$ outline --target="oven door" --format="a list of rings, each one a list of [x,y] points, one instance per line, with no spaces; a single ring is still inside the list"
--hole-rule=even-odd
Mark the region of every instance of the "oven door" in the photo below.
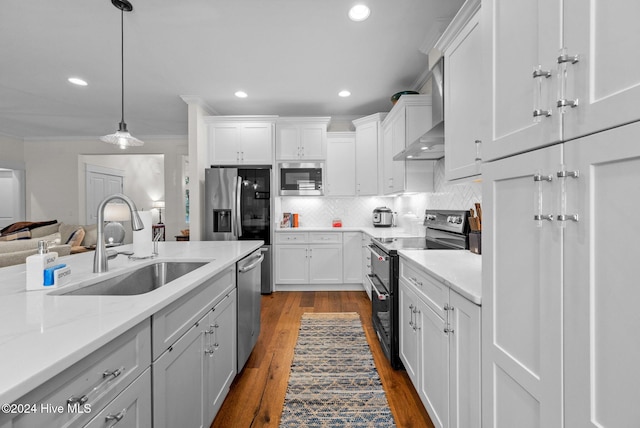
[[[372,321],[385,355],[390,359],[392,330],[391,317],[391,297],[387,288],[375,275],[370,274],[366,276],[370,284],[372,293]]]

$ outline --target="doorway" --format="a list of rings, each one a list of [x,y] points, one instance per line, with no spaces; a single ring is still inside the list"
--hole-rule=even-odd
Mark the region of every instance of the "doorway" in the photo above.
[[[124,171],[94,165],[86,164],[86,218],[88,224],[94,224],[97,220],[97,208],[101,201],[108,196],[117,193],[123,193],[124,187]]]

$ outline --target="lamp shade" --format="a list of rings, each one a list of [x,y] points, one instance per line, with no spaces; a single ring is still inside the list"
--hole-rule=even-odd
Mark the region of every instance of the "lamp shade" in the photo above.
[[[160,200],[158,201],[154,201],[152,205],[153,208],[165,208],[165,201]]]
[[[125,221],[129,221],[131,218],[131,214],[129,209],[126,204],[116,203],[109,203],[105,206],[104,217],[105,221],[118,222]]]

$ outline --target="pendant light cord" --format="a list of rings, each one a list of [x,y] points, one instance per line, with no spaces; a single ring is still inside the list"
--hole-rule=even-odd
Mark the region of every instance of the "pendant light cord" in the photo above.
[[[123,21],[124,11],[125,10],[121,9],[121,123],[124,123],[124,38]]]

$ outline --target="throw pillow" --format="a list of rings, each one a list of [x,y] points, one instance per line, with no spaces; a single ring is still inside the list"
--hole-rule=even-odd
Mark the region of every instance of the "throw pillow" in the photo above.
[[[87,247],[96,245],[97,241],[97,225],[96,224],[92,224],[83,226],[85,232],[85,236],[82,245]]]
[[[65,243],[70,245],[73,247],[80,246],[85,236],[85,232],[83,228],[82,227],[78,227],[71,235],[67,240]]]
[[[62,242],[64,243],[68,241],[73,233],[79,228],[83,226],[76,224],[72,224],[60,223],[58,232],[59,231],[61,235]]]
[[[31,230],[31,236],[35,239],[50,235],[57,232],[60,224],[58,223],[54,223],[56,224],[47,225],[38,227]]]

